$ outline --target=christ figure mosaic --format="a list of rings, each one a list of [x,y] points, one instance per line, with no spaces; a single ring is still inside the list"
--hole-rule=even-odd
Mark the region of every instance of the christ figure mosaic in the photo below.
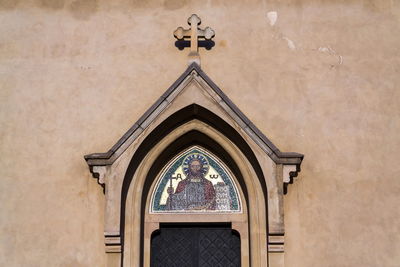
[[[164,212],[241,212],[241,204],[237,188],[230,172],[226,166],[213,155],[209,152],[197,146],[195,146],[183,152],[172,160],[163,170],[159,176],[155,189],[152,195],[151,208],[151,212],[157,213]]]

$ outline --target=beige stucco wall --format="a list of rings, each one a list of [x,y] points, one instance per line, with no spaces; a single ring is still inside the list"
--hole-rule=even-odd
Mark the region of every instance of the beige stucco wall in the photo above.
[[[187,50],[181,51],[174,47],[173,30],[180,25],[186,27],[186,18],[194,12],[202,18],[204,26],[210,26],[216,31],[215,46],[211,51],[201,50],[203,69],[256,125],[283,151],[301,152],[306,155],[299,177],[285,198],[286,246],[285,262],[288,267],[372,266],[395,267],[400,263],[400,186],[399,178],[400,122],[400,2],[391,0],[313,1],[244,1],[239,4],[232,1],[192,1],[179,0],[163,1],[31,0],[0,0],[0,266],[105,266],[105,257],[103,243],[104,197],[101,188],[90,175],[82,155],[108,150],[118,139],[185,69]],[[277,19],[274,25],[271,15],[273,11],[277,12]]]

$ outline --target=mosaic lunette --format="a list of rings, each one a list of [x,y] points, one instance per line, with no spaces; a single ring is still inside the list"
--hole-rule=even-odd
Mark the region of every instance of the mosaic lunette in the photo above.
[[[199,147],[194,147],[183,152],[172,160],[157,179],[157,183],[155,191],[152,196],[151,212],[159,213],[162,212],[240,212],[241,210],[239,195],[232,176],[223,163],[209,152]]]

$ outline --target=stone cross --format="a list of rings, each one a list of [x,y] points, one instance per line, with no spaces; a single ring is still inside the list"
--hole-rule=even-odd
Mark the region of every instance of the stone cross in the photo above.
[[[215,36],[215,32],[209,27],[202,29],[197,26],[201,24],[201,20],[196,14],[192,14],[188,19],[188,24],[191,26],[190,29],[183,29],[182,27],[178,27],[174,32],[174,36],[179,40],[183,40],[189,38],[190,38],[190,45],[189,62],[189,66],[192,62],[196,62],[200,66],[200,57],[198,51],[198,40],[203,39],[210,40]]]

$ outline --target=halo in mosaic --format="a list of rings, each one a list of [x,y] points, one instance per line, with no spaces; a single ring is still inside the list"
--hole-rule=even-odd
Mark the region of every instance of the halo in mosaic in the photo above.
[[[226,165],[210,152],[205,149],[198,146],[194,146],[182,152],[171,160],[163,169],[157,178],[157,182],[151,198],[151,202],[150,213],[199,213],[236,213],[242,211],[241,200],[232,172],[226,166]]]

